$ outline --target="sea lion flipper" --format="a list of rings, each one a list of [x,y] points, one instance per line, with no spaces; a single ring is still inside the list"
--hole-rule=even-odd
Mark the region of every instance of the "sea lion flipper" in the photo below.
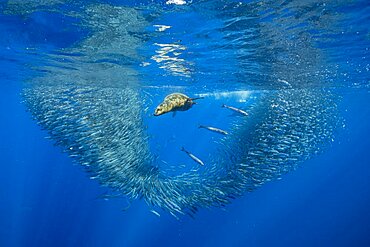
[[[197,97],[195,98],[190,98],[191,102],[192,101],[200,99],[204,99],[204,97]]]

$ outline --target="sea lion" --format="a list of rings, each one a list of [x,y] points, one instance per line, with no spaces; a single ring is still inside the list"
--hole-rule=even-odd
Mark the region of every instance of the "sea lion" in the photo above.
[[[192,98],[180,93],[173,93],[168,95],[167,95],[161,104],[159,104],[155,110],[154,116],[158,116],[169,112],[173,112],[175,116],[176,111],[185,111],[189,109],[195,104],[194,100],[200,99],[204,97]]]

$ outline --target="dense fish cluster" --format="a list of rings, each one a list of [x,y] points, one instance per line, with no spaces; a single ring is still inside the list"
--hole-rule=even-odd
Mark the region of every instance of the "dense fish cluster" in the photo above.
[[[222,20],[230,24],[207,31],[211,37],[216,37],[212,47],[210,39],[201,32],[191,34],[190,39],[204,36],[205,52],[188,53],[188,59],[195,53],[192,64],[201,71],[205,71],[221,81],[216,85],[219,92],[229,88],[228,80],[248,81],[252,77],[255,87],[263,90],[257,103],[246,111],[228,106],[224,107],[240,115],[232,129],[223,130],[210,126],[203,126],[203,128],[223,135],[219,149],[211,154],[212,160],[199,169],[187,171],[176,175],[169,175],[158,163],[150,147],[150,141],[145,124],[145,113],[152,96],[145,96],[140,73],[148,72],[152,78],[157,78],[151,71],[133,69],[134,65],[146,60],[136,52],[152,37],[145,31],[149,21],[161,15],[161,9],[145,18],[137,9],[98,4],[84,6],[84,14],[71,11],[70,15],[83,20],[81,24],[91,30],[89,36],[73,47],[48,55],[46,65],[34,69],[41,75],[32,79],[27,83],[23,93],[26,105],[39,124],[46,130],[54,141],[73,159],[84,167],[91,178],[121,194],[133,198],[143,198],[151,207],[164,209],[175,216],[183,214],[194,214],[198,208],[221,207],[238,197],[285,173],[294,169],[304,160],[321,151],[332,140],[338,121],[336,102],[330,91],[317,86],[320,82],[312,72],[320,65],[315,59],[320,57],[306,36],[294,43],[295,49],[288,51],[279,47],[290,49],[284,30],[267,22],[260,26],[252,17],[244,19],[234,15],[233,8],[229,8],[229,15],[218,17],[221,8],[227,12],[227,7],[223,0],[219,9],[208,8],[193,9],[199,13],[207,12],[208,16]],[[227,61],[230,67],[220,65],[210,69],[209,57],[214,57],[214,62]],[[199,85],[193,93],[213,93],[212,88]],[[27,14],[27,12],[11,10],[21,5],[13,0],[8,12]],[[245,5],[245,12],[258,16],[260,11],[252,11]],[[179,19],[185,7],[175,14]],[[264,44],[279,45],[277,50]],[[191,70],[187,70],[186,78],[191,78]],[[188,152],[189,156],[196,161],[197,157]],[[220,68],[225,69],[225,73],[220,73]],[[171,40],[178,40],[175,35]],[[197,88],[204,91],[195,92]],[[165,84],[157,88],[165,88]],[[184,34],[181,29],[178,34]],[[262,48],[255,45],[262,44]]]
[[[28,107],[41,125],[48,130],[53,139],[73,158],[104,186],[108,186],[132,198],[142,197],[151,205],[165,209],[173,214],[194,213],[199,207],[222,206],[229,203],[231,199],[239,196],[295,168],[299,162],[320,151],[323,145],[332,139],[336,122],[335,112],[336,108],[328,92],[321,91],[299,90],[290,90],[266,93],[259,106],[254,108],[250,118],[245,118],[245,122],[234,129],[224,141],[224,147],[219,154],[214,154],[214,163],[205,165],[203,170],[187,172],[177,176],[167,176],[157,167],[148,147],[148,138],[144,130],[140,100],[138,91],[131,88],[111,88],[38,86],[26,89],[24,94]]]
[[[311,157],[323,151],[328,143],[334,139],[335,129],[339,126],[340,120],[337,115],[336,99],[332,94],[325,90],[301,89],[299,90],[284,90],[275,92],[271,92],[270,96],[262,100],[266,105],[257,109],[251,117],[246,119],[244,124],[238,126],[236,133],[231,141],[230,147],[231,166],[236,165],[238,176],[242,176],[241,183],[244,183],[245,191],[250,191],[270,180],[278,177],[296,168],[302,161]],[[230,158],[221,162],[227,162]]]
[[[105,185],[116,189],[135,198],[142,194],[143,187],[148,186],[145,180],[157,173],[148,165],[151,159],[146,140],[146,136],[142,127],[141,110],[137,92],[129,88],[120,89],[110,88],[95,88],[39,86],[31,89],[24,89],[24,95],[28,106],[43,128],[47,129],[57,145],[62,146],[67,153],[92,174],[91,178],[99,180]]]

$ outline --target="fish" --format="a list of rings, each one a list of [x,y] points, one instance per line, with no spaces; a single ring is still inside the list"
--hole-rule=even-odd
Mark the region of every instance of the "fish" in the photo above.
[[[201,128],[209,130],[216,133],[224,135],[228,135],[228,132],[225,131],[221,129],[209,126],[200,125],[199,128]]]
[[[244,116],[248,116],[249,114],[245,111],[235,107],[230,106],[223,104],[222,107],[225,108],[229,109],[240,114]]]
[[[181,151],[182,151],[186,153],[189,157],[199,164],[203,166],[204,166],[204,163],[198,158],[194,155],[188,151],[183,147],[182,146]]]
[[[130,28],[143,26],[143,18],[135,9],[115,8],[108,6],[93,5],[89,7],[95,14],[91,20],[87,19],[87,23],[91,23],[92,33],[75,48],[68,49],[72,54],[85,54],[86,63],[76,63],[75,69],[66,71],[58,67],[47,73],[29,79],[26,86],[22,91],[23,101],[35,120],[45,130],[56,145],[67,154],[103,187],[126,196],[132,201],[142,197],[149,207],[169,213],[175,217],[188,213],[195,214],[198,208],[221,207],[234,198],[241,197],[247,192],[252,191],[269,181],[297,168],[301,162],[322,151],[335,136],[337,126],[342,126],[342,121],[337,108],[340,99],[329,90],[313,90],[309,87],[290,90],[267,90],[260,96],[256,97],[256,105],[253,109],[253,125],[233,120],[230,124],[237,135],[222,141],[222,147],[209,154],[210,160],[206,167],[196,166],[190,170],[180,170],[178,175],[173,176],[169,167],[161,164],[161,156],[156,159],[151,146],[152,139],[145,125],[145,106],[151,106],[151,93],[144,98],[133,69],[126,66],[108,66],[94,62],[97,54],[113,48],[111,42],[99,42],[109,35],[120,35],[114,43],[116,49],[125,47],[130,54],[135,52],[136,46],[141,46],[141,40],[133,36],[124,36],[131,32],[117,32],[116,17],[123,24],[130,18]],[[186,110],[188,103],[180,108],[171,108],[172,111]],[[284,71],[285,67],[277,66],[274,71]],[[100,44],[91,52],[90,44]],[[96,16],[100,17],[98,26],[95,31]],[[279,145],[286,145],[283,152],[278,149]],[[117,87],[117,80],[128,83],[122,83]],[[287,71],[292,75],[299,71]],[[272,153],[268,150],[275,150],[281,153]],[[115,15],[105,15],[109,11]],[[118,28],[126,28],[124,24]],[[106,27],[103,33],[101,27]],[[260,140],[265,140],[262,146]],[[208,168],[203,173],[202,168]]]
[[[157,216],[160,217],[160,214],[156,211],[152,209],[152,210],[149,211],[151,212]]]

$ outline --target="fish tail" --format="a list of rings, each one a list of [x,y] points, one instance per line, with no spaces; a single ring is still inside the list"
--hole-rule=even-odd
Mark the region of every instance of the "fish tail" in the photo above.
[[[201,125],[199,125],[198,128],[205,128],[205,126]]]
[[[185,148],[183,147],[181,147],[181,151],[186,152]]]
[[[224,104],[222,104],[221,107],[225,108],[227,106]]]

